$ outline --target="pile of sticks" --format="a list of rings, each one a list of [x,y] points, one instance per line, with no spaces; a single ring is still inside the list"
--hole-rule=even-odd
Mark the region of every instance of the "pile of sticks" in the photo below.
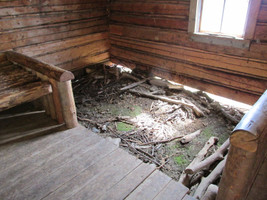
[[[218,138],[212,136],[206,143],[199,153],[195,156],[194,160],[187,166],[181,175],[179,181],[186,186],[190,188],[197,184],[199,184],[194,193],[194,197],[202,200],[215,199],[218,190],[218,186],[211,184],[220,178],[227,158],[226,154],[230,145],[229,138],[212,154],[208,157],[206,157],[210,148],[218,142]],[[210,173],[204,177],[204,174],[208,172]]]
[[[229,107],[221,106],[219,103],[215,102],[204,92],[191,92],[183,88],[183,86],[173,84],[163,79],[158,79],[154,77],[145,77],[132,73],[120,72],[115,68],[107,68],[105,65],[104,68],[88,69],[87,75],[74,82],[73,86],[77,102],[83,103],[87,101],[103,101],[112,102],[114,97],[123,93],[127,93],[139,97],[149,98],[155,100],[151,105],[150,112],[152,117],[150,121],[147,117],[145,124],[141,119],[118,116],[107,119],[95,121],[87,118],[86,113],[78,113],[78,120],[85,121],[95,126],[102,132],[109,132],[114,136],[121,139],[121,146],[128,148],[131,152],[135,154],[145,162],[151,162],[155,164],[160,168],[164,168],[172,156],[161,157],[158,153],[166,142],[178,141],[182,144],[188,143],[198,136],[202,130],[198,130],[192,133],[184,135],[179,134],[172,125],[183,123],[183,120],[194,120],[198,118],[204,117],[212,111],[221,115],[235,126],[245,114]],[[213,184],[219,179],[223,169],[227,155],[226,154],[229,147],[229,140],[226,140],[214,153],[210,155],[210,150],[218,143],[218,138],[212,136],[206,143],[200,152],[196,155],[194,159],[186,168],[181,175],[179,181],[186,186],[190,188],[196,188],[194,195],[195,198],[203,200],[212,199],[216,196],[217,186]],[[134,126],[136,129],[127,132],[121,133],[115,129],[117,122],[122,122]],[[169,92],[174,90],[183,92],[178,94]],[[95,87],[88,87],[93,84]],[[180,96],[186,94],[184,98]],[[131,79],[131,84],[128,83]],[[115,127],[110,124],[115,124]]]

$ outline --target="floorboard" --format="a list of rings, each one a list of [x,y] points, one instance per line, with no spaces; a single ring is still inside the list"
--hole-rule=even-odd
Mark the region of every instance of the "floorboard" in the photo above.
[[[188,195],[184,195],[186,196],[181,200],[197,200],[193,197]]]
[[[170,199],[175,196],[177,199],[181,199],[187,194],[188,190],[185,186],[173,180],[171,180],[165,188],[154,198],[155,200]]]
[[[156,169],[155,165],[142,163],[141,165],[140,165],[125,177],[118,183],[112,187],[103,194],[97,199],[102,200],[109,200],[111,199],[116,200],[120,200],[125,198],[129,194],[137,187]]]
[[[89,182],[78,192],[69,198],[70,199],[74,200],[79,199],[98,199],[99,196],[121,180],[125,176],[132,171],[141,164],[141,160],[140,160],[135,157],[130,155],[126,152],[122,150],[121,151],[117,156],[112,156],[114,160],[115,157],[120,157],[120,159],[116,162],[104,162],[103,164],[104,166],[108,166],[106,170],[105,170],[100,173],[95,173],[95,179],[94,179]],[[91,177],[85,174],[81,174],[81,176],[87,177]],[[88,169],[89,173],[91,173],[91,169]]]
[[[38,135],[41,127],[51,126],[51,122],[43,112],[36,112],[32,111],[25,114],[17,113],[10,115],[8,113],[0,114],[0,141],[9,138],[31,131],[37,135],[22,140],[13,140],[9,143],[0,145],[0,199],[11,200],[22,200],[26,199],[37,200],[85,199],[115,200],[127,199],[142,200],[163,199],[172,200],[181,200],[191,197],[186,195],[188,189],[161,172],[153,164],[146,164],[119,147],[119,140],[108,138],[103,138],[82,126],[67,130],[51,129],[45,134]],[[25,120],[26,124],[22,122],[26,118],[30,120]]]
[[[126,199],[129,200],[137,200],[148,199],[152,199],[157,196],[157,195],[171,180],[172,179],[161,172],[157,170],[151,174],[146,180],[129,195]]]
[[[41,167],[43,168],[41,169],[47,171],[51,169],[56,169],[69,160],[77,153],[81,153],[86,150],[88,146],[96,144],[101,141],[100,138],[95,135],[86,138],[82,135],[78,134],[78,135],[73,134],[66,138],[55,144],[43,149],[43,150],[36,154],[34,154],[18,161],[12,167],[12,165],[0,172],[0,182],[2,181],[5,183],[0,186],[0,192],[7,184],[10,188],[11,183],[16,183],[16,181],[21,179],[24,176],[31,176],[28,174],[32,173]]]

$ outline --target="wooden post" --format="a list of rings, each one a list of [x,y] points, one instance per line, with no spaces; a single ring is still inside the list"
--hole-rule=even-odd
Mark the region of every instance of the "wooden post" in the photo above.
[[[51,82],[53,93],[52,92],[54,107],[56,115],[56,117],[59,124],[64,123],[64,121],[62,113],[62,107],[60,98],[58,88],[57,82],[53,79],[49,79],[50,84]]]
[[[41,97],[41,98],[43,109],[44,109],[46,114],[49,115],[50,115],[50,110],[46,96],[45,96]]]
[[[267,141],[267,90],[247,114],[243,118],[234,131],[234,132],[230,138],[230,144],[231,144],[226,164],[220,184],[218,193],[217,200],[240,200],[238,199],[247,200],[265,200],[261,197],[267,196],[267,190],[255,187],[259,185],[267,185],[266,174],[259,173],[264,163],[267,151]],[[255,195],[251,195],[251,190]],[[258,182],[260,179],[261,183]]]
[[[69,80],[70,81],[62,82],[57,82],[57,86],[61,102],[62,109],[64,121],[65,121],[67,128],[73,128],[77,126],[78,124],[76,113],[76,109],[72,90],[71,81]]]
[[[53,119],[57,119],[56,114],[55,107],[54,103],[53,96],[52,94],[48,94],[47,96],[47,100],[49,105],[50,113],[51,118]]]

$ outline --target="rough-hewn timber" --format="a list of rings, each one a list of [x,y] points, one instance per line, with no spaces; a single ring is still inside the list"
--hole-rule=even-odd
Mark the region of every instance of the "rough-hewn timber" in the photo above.
[[[257,21],[255,34],[249,49],[245,49],[201,43],[192,41],[191,36],[187,33],[189,10],[190,2],[188,0],[150,1],[145,2],[140,0],[134,1],[130,0],[126,1],[116,0],[111,2],[110,30],[111,54],[111,59],[116,63],[126,63],[131,66],[141,67],[154,73],[203,90],[248,103],[253,104],[264,91],[267,87],[267,59],[266,55],[267,47],[266,43],[267,37],[266,31],[267,23],[267,5],[266,1],[262,1]]]
[[[30,56],[68,70],[73,70],[81,68],[87,65],[108,61],[109,56],[108,51],[109,49],[107,29],[108,31],[107,20],[107,0],[72,0],[64,0],[60,1],[56,0],[39,1],[35,0],[31,1],[16,1],[1,1],[0,4],[0,39],[1,43],[0,47],[0,51],[13,50]]]

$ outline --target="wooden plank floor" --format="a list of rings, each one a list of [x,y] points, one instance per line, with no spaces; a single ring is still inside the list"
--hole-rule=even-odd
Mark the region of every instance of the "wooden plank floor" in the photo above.
[[[29,137],[22,140],[17,140],[18,135],[25,133],[25,128],[34,130],[39,127],[54,126],[55,124],[39,113],[34,113],[23,117],[19,115],[14,117],[0,118],[0,139],[4,140],[15,136],[16,140],[12,142],[10,139],[8,143],[0,145],[0,199],[7,200],[21,199],[39,200],[72,199],[78,200],[82,199],[87,200],[95,199],[108,200],[119,199],[148,200],[153,199],[180,200],[188,198],[187,193],[188,189],[182,185],[176,182],[158,170],[154,165],[146,164],[119,147],[117,140],[101,137],[80,126],[73,129],[56,131],[52,129],[44,135],[43,133],[37,137]],[[23,119],[28,124],[26,127]],[[26,134],[31,134],[29,130]]]

